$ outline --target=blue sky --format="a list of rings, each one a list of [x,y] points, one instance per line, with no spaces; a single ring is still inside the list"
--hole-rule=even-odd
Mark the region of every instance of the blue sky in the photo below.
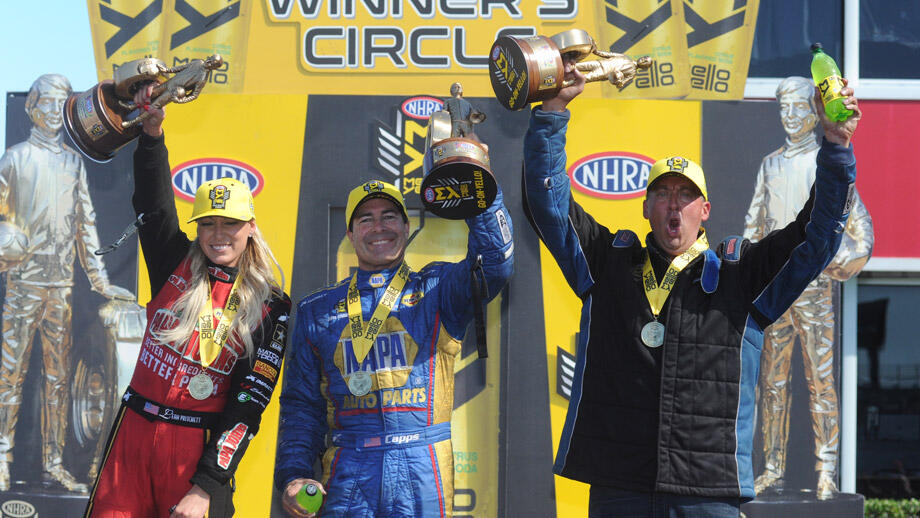
[[[28,2],[8,0],[0,0],[0,84],[0,111],[3,115],[3,122],[0,126],[0,142],[6,148],[16,142],[6,142],[6,104],[7,92],[27,91],[36,77],[46,73],[59,73],[68,77],[75,91],[87,90],[97,82],[87,7],[87,2],[79,0],[54,0],[50,2]]]

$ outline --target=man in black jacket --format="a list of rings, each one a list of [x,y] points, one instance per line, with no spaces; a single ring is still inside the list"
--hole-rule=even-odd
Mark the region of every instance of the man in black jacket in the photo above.
[[[584,89],[584,77],[566,62],[566,78],[576,82],[533,111],[525,143],[524,192],[534,228],[553,255],[572,289],[583,299],[582,330],[577,348],[573,390],[554,468],[555,473],[590,484],[589,516],[655,516],[691,512],[696,516],[737,516],[741,502],[754,498],[751,458],[755,388],[764,328],[780,316],[835,255],[849,212],[856,170],[850,141],[861,114],[851,88],[844,88],[845,105],[856,113],[846,122],[832,122],[819,110],[826,137],[817,158],[816,180],[810,198],[794,222],[753,244],[737,236],[725,240],[716,251],[710,250],[702,224],[711,214],[703,170],[688,158],[676,156],[660,160],[651,168],[643,213],[652,226],[644,247],[633,231],[608,231],[571,199],[564,149],[569,102]]]

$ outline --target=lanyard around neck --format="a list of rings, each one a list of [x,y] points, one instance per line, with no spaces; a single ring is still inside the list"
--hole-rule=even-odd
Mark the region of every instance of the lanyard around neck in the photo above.
[[[643,268],[643,287],[654,317],[657,318],[676,282],[678,274],[694,259],[710,247],[704,230],[701,235],[689,249],[672,260],[660,284],[657,280],[652,266],[648,249],[646,249],[646,256]]]
[[[214,329],[214,313],[210,282],[208,280],[208,300],[203,306],[199,315],[198,323],[199,337],[199,350],[200,362],[203,368],[207,368],[217,357],[229,337],[230,326],[238,311],[240,303],[238,291],[240,275],[237,275],[221,313],[220,319],[216,329]]]
[[[357,287],[357,271],[352,275],[347,294],[347,304],[354,354],[359,365],[363,362],[370,350],[385,320],[394,306],[408,279],[410,271],[407,265],[404,261],[396,274],[391,280],[373,313],[370,321],[365,325],[363,320],[360,299],[360,293]]]

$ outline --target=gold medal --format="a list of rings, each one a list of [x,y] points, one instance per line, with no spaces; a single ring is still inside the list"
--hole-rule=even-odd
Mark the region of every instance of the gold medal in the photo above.
[[[690,262],[708,249],[708,241],[704,230],[697,240],[687,251],[672,259],[660,284],[657,280],[652,265],[648,250],[646,248],[646,256],[643,268],[642,283],[653,317],[657,319],[672,289],[677,281],[678,275]],[[641,341],[648,347],[653,348],[659,347],[664,344],[665,329],[664,325],[655,320],[644,325],[640,334]]]
[[[211,396],[214,390],[214,384],[211,378],[203,372],[201,372],[190,379],[187,389],[190,395],[197,400],[203,400]]]

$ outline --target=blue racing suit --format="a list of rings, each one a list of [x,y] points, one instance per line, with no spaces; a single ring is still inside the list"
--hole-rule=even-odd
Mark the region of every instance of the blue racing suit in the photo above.
[[[502,289],[512,272],[513,244],[511,222],[500,193],[487,211],[467,221],[469,229],[467,257],[458,263],[434,262],[411,274],[366,358],[359,366],[353,351],[346,299],[350,278],[311,294],[299,303],[281,399],[280,441],[276,459],[275,483],[281,491],[295,478],[316,478],[312,465],[324,451],[322,482],[328,491],[321,516],[363,516],[416,517],[452,516],[453,458],[450,436],[450,420],[453,407],[454,360],[473,313],[471,270],[480,262],[490,300]],[[368,320],[399,267],[378,271],[356,270],[364,322]],[[369,371],[373,383],[369,394],[358,396],[351,394],[346,381],[355,370]],[[326,435],[331,434],[331,446],[327,450]]]

